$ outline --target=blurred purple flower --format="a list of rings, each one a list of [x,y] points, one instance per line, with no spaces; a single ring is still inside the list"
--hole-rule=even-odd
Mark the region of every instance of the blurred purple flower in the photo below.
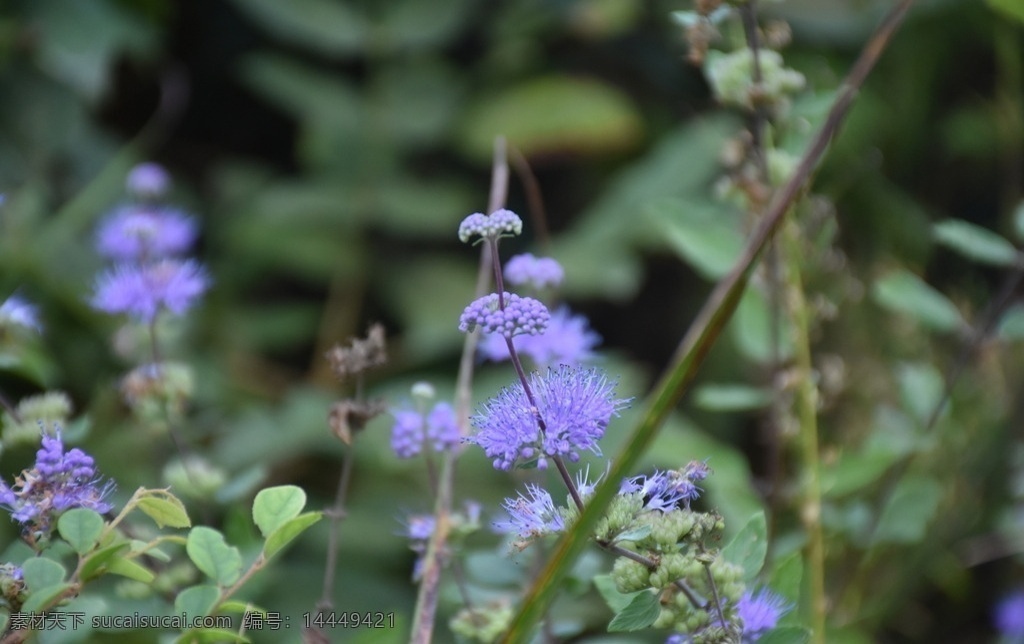
[[[454,411],[450,404],[442,401],[436,404],[425,418],[421,413],[413,410],[398,410],[393,412],[395,423],[392,429],[391,444],[393,450],[399,458],[411,458],[417,456],[422,450],[425,441],[430,441],[435,451],[440,452],[450,449],[459,444],[461,439]]]
[[[182,255],[190,250],[197,236],[197,230],[195,220],[177,209],[136,203],[119,208],[101,222],[96,235],[97,250],[103,255],[111,259],[121,261],[142,261]]]
[[[157,199],[163,197],[169,189],[171,181],[169,174],[161,165],[151,162],[146,162],[135,165],[126,177],[126,189],[129,194],[138,198],[147,199]]]
[[[589,324],[585,316],[573,314],[567,306],[561,306],[551,314],[546,330],[539,335],[518,335],[513,338],[513,344],[518,353],[528,356],[537,366],[544,367],[562,364],[575,366],[588,361],[594,357],[593,348],[601,342],[601,337],[589,328]],[[509,353],[504,337],[499,334],[485,334],[481,340],[478,351],[482,357],[494,361],[509,360]]]
[[[146,323],[151,323],[160,311],[165,309],[176,315],[184,314],[208,288],[209,280],[203,267],[192,259],[183,261],[166,259],[146,266],[121,265],[109,270],[98,278],[91,303],[94,308],[112,314],[126,314]]]
[[[783,597],[766,588],[762,588],[757,593],[745,592],[741,597],[736,606],[738,615],[742,622],[743,643],[756,642],[762,635],[776,627],[781,618],[793,608]]]
[[[1024,640],[1024,590],[1018,590],[1005,597],[997,603],[993,614],[995,626],[1000,633],[1006,637]]]
[[[37,308],[19,295],[13,294],[0,307],[0,327],[15,326],[42,333],[42,329]]]
[[[529,253],[514,255],[504,266],[504,277],[507,282],[513,285],[529,285],[539,289],[559,286],[564,278],[564,271],[560,264],[552,258],[543,257],[539,258]]]

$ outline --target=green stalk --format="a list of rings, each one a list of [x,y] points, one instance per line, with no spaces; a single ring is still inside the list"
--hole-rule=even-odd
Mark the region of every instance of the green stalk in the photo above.
[[[796,376],[795,399],[796,414],[799,424],[800,461],[802,468],[800,515],[808,538],[805,554],[805,568],[808,572],[811,596],[810,602],[813,643],[824,644],[827,604],[825,589],[825,562],[821,518],[821,494],[817,416],[818,390],[815,380],[810,343],[811,312],[804,294],[800,261],[802,254],[799,227],[791,219],[783,230],[782,235],[785,249],[787,301],[790,315]]]

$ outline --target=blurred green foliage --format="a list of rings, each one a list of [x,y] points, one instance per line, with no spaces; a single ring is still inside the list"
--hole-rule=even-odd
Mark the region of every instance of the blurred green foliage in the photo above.
[[[0,7],[0,284],[0,297],[17,290],[41,305],[47,330],[3,361],[0,388],[14,399],[52,387],[69,393],[86,430],[78,437],[126,499],[137,485],[156,486],[175,449],[168,436],[149,433],[124,410],[114,389],[130,363],[110,350],[116,323],[90,310],[85,301],[100,262],[92,249],[92,227],[120,198],[127,168],[149,157],[167,164],[177,179],[174,196],[203,221],[202,255],[216,281],[205,305],[175,332],[168,353],[197,370],[197,393],[184,434],[229,480],[214,498],[195,501],[198,513],[248,556],[260,543],[239,501],[267,484],[292,483],[308,491],[313,510],[330,505],[344,448],[325,421],[332,400],[343,393],[321,355],[379,320],[389,328],[391,361],[368,388],[394,404],[405,400],[411,383],[426,378],[449,396],[461,337],[454,322],[473,289],[476,258],[454,238],[457,223],[486,202],[491,139],[503,133],[533,168],[545,201],[550,240],[528,218],[528,197],[514,180],[509,204],[527,220],[527,237],[506,249],[551,252],[567,270],[565,292],[604,337],[609,372],[621,374],[621,393],[641,397],[675,345],[713,280],[728,270],[749,226],[741,212],[713,198],[723,147],[743,120],[715,107],[699,71],[686,65],[683,38],[667,16],[681,4],[575,0],[208,1],[96,0],[56,3],[21,0]],[[995,295],[1002,268],[1020,261],[1013,212],[1021,198],[1024,149],[1024,35],[1016,3],[992,0],[987,3],[933,2],[919,5],[868,82],[819,172],[814,188],[834,205],[823,218],[802,212],[828,243],[808,244],[809,258],[833,242],[844,252],[841,266],[808,276],[809,287],[841,311],[815,331],[819,354],[837,356],[842,383],[822,410],[825,508],[837,642],[983,639],[991,603],[1022,571],[984,541],[1014,525],[1008,479],[1019,474],[1021,310],[1002,318],[1000,345],[984,345],[931,433],[921,430],[970,326]],[[648,461],[664,467],[709,458],[708,505],[723,512],[731,535],[787,490],[761,494],[793,472],[788,454],[774,454],[762,428],[768,362],[791,351],[774,339],[770,297],[750,291],[706,370],[704,386],[664,429]],[[355,473],[342,534],[335,605],[349,611],[396,611],[396,631],[357,634],[347,641],[404,641],[415,590],[409,579],[413,558],[399,532],[404,511],[427,511],[422,471],[390,454],[387,416],[373,421],[354,444]],[[792,22],[795,43],[784,53],[813,89],[792,107],[801,127],[777,135],[799,154],[885,1],[766,2],[762,10]],[[245,588],[261,605],[298,619],[317,599],[328,532],[320,524]],[[599,563],[582,561],[576,588],[555,611],[562,633],[600,634],[608,622],[588,581]],[[472,583],[482,593],[521,582],[528,559],[511,565],[494,536],[473,536]],[[780,592],[797,601],[801,540],[795,516],[784,517],[767,529],[775,541],[768,558]],[[492,511],[513,483],[472,452],[462,459],[457,482]],[[473,390],[478,401],[510,380],[505,367],[484,366]],[[7,448],[0,463],[7,481],[32,459],[29,446]],[[885,497],[885,476],[912,455],[907,473]],[[0,520],[0,544],[16,544],[16,529]],[[613,426],[603,449],[615,454],[622,437]],[[455,589],[446,586],[441,618],[454,609]]]

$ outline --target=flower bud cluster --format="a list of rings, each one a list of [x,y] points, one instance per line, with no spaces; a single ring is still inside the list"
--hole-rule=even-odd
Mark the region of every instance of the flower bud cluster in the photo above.
[[[493,241],[504,235],[520,235],[522,230],[522,221],[518,215],[508,209],[499,209],[489,215],[478,213],[471,214],[461,222],[458,233],[460,241],[466,243],[476,236]]]
[[[705,73],[716,97],[721,103],[751,111],[759,107],[769,107],[783,112],[788,108],[790,96],[804,87],[806,78],[800,73],[784,66],[782,57],[778,52],[767,49],[758,50],[761,73],[761,83],[755,83],[753,79],[753,57],[751,49],[745,48],[729,53],[711,51],[706,56]]]
[[[478,327],[485,333],[494,334],[509,338],[521,334],[537,335],[544,332],[548,325],[550,318],[548,310],[542,303],[535,299],[505,292],[500,299],[497,293],[493,293],[476,300],[466,307],[460,318],[459,330],[465,332],[472,332]]]

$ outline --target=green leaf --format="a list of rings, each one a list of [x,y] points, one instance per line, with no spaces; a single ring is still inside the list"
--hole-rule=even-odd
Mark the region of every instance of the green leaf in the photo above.
[[[643,539],[651,534],[652,529],[652,525],[644,525],[622,532],[615,537],[615,542],[631,541],[635,542]]]
[[[176,612],[185,614],[192,618],[210,615],[216,609],[216,603],[220,596],[220,590],[214,586],[203,585],[186,588],[177,595],[174,603]]]
[[[795,604],[799,603],[803,578],[803,558],[800,552],[796,552],[775,562],[768,584],[770,588],[784,598]]]
[[[961,220],[952,219],[935,224],[933,230],[936,240],[940,243],[968,258],[982,263],[999,266],[1011,266],[1017,261],[1018,253],[1013,244],[1001,236],[989,230]]]
[[[746,411],[761,409],[769,405],[773,397],[772,391],[768,388],[737,384],[706,384],[697,389],[694,394],[694,404],[698,407],[706,410],[723,412]]]
[[[235,5],[270,34],[288,43],[329,56],[340,56],[356,52],[365,44],[370,32],[370,26],[364,17],[354,11],[350,3],[342,3],[329,0],[290,0],[286,4],[275,0],[234,0]]]
[[[741,566],[745,580],[751,580],[758,574],[763,566],[767,552],[767,526],[764,512],[758,512],[752,517],[730,543],[722,549],[721,554],[724,560]]]
[[[63,539],[68,542],[77,553],[82,555],[93,548],[103,529],[104,523],[102,516],[93,510],[84,508],[74,508],[63,513],[58,520],[58,529]]]
[[[758,363],[767,363],[773,360],[773,353],[777,352],[777,359],[786,360],[792,355],[791,335],[786,319],[773,321],[769,306],[764,295],[752,287],[743,294],[733,319],[729,326],[729,330],[738,350],[747,358]],[[776,332],[774,344],[772,340],[773,327]]]
[[[242,559],[238,549],[227,544],[222,534],[216,530],[205,526],[198,526],[191,530],[187,539],[186,550],[189,557],[200,570],[222,586],[229,586],[239,579],[242,569]]]
[[[918,364],[905,364],[900,365],[896,370],[902,396],[903,406],[918,422],[923,423],[927,421],[943,394],[944,386],[943,377],[933,365],[924,363]]]
[[[154,520],[159,527],[186,528],[191,527],[191,522],[183,503],[176,497],[170,493],[154,490],[153,496],[146,496],[140,499],[137,506],[141,511]],[[155,493],[160,493],[159,497]]]
[[[498,134],[504,136],[526,156],[559,153],[595,154],[626,149],[638,143],[642,135],[642,120],[627,95],[611,85],[600,81],[570,76],[550,76],[530,80],[495,94],[485,94],[482,99],[464,118],[461,138],[467,151],[477,158],[490,159],[494,139]]]
[[[937,511],[942,498],[942,487],[935,479],[918,477],[909,477],[901,481],[896,490],[883,510],[873,538],[874,544],[889,543],[916,543],[924,538],[928,525]]]
[[[322,512],[310,512],[296,517],[288,521],[273,531],[267,539],[264,549],[264,554],[268,559],[277,553],[304,531],[319,521],[322,517]]]
[[[608,626],[608,632],[634,631],[646,628],[652,625],[659,616],[661,609],[657,594],[652,592],[643,591],[636,594],[627,606],[612,619]]]
[[[152,583],[155,579],[155,574],[147,568],[134,560],[121,557],[111,558],[106,567],[107,572],[125,577],[146,584]]]
[[[593,582],[599,593],[601,594],[611,611],[617,614],[626,609],[637,595],[646,591],[639,591],[628,593],[623,593],[618,590],[611,574],[601,574],[593,576]]]
[[[26,560],[22,565],[23,579],[30,592],[40,589],[56,585],[64,581],[66,574],[64,567],[58,562],[42,557],[33,557]]]
[[[811,631],[805,627],[789,626],[783,626],[774,629],[765,634],[760,636],[757,640],[758,644],[804,644],[810,640]]]
[[[742,251],[745,241],[734,217],[722,212],[722,208],[712,204],[704,204],[679,200],[671,200],[652,206],[669,246],[705,278],[711,280],[719,279],[730,271]]]
[[[279,527],[297,516],[302,510],[306,503],[306,494],[301,488],[291,485],[263,489],[256,496],[253,503],[252,514],[254,522],[259,528],[264,537],[268,537]]]
[[[1003,315],[999,322],[997,329],[997,334],[1002,340],[1013,341],[1024,339],[1024,306],[1018,304],[1010,307]]]
[[[951,332],[959,329],[965,324],[959,311],[945,296],[927,284],[917,276],[903,269],[896,269],[878,280],[872,287],[872,295],[878,304],[892,311],[908,315],[933,330]]]
[[[1001,13],[1006,17],[1019,22],[1024,23],[1024,5],[1018,0],[987,0],[990,7],[994,10]]]
[[[114,555],[127,548],[129,544],[125,542],[121,542],[100,549],[95,551],[88,556],[82,564],[80,571],[80,578],[85,581],[99,575],[101,572],[105,571],[105,567]]]
[[[54,606],[57,601],[74,586],[69,583],[60,583],[50,586],[43,587],[36,591],[31,592],[29,596],[22,606],[22,613],[43,613]]]
[[[176,641],[182,644],[207,643],[213,644],[217,643],[230,642],[247,643],[252,641],[236,632],[223,629],[211,629],[194,629],[187,631]]]

